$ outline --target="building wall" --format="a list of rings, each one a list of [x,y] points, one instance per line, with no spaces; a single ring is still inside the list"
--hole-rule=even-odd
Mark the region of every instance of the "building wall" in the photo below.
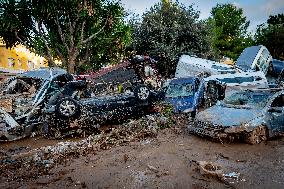
[[[36,69],[42,67],[47,67],[48,65],[47,60],[42,57],[39,56],[34,53],[30,52],[28,49],[21,45],[19,45],[15,47],[10,49],[6,49],[5,44],[4,44],[0,42],[0,71],[16,73],[19,72],[23,72],[23,71]]]

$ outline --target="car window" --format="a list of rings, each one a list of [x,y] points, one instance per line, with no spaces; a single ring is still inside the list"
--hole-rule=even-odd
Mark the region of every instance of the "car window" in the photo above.
[[[167,91],[166,92],[166,97],[174,98],[177,97],[181,97],[192,96],[194,92],[193,93],[193,88],[192,84],[170,84],[168,87]]]
[[[231,70],[231,68],[229,68],[221,66],[216,65],[212,65],[212,67],[211,68],[219,70]]]
[[[284,94],[281,95],[275,98],[276,99],[272,102],[271,107],[284,107]]]
[[[254,77],[250,76],[252,77],[241,77],[229,78],[217,79],[220,81],[226,83],[236,83],[240,84],[246,82],[252,82],[254,81]]]

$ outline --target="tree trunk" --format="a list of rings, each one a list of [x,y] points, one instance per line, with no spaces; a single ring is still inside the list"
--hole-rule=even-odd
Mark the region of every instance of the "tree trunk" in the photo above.
[[[69,53],[69,56],[67,64],[67,72],[71,74],[74,74],[76,70],[75,69],[76,63],[76,59],[79,53],[78,49],[73,47],[73,49],[72,47]]]
[[[74,74],[75,72],[75,60],[72,59],[68,61],[67,66],[67,72],[71,74]]]

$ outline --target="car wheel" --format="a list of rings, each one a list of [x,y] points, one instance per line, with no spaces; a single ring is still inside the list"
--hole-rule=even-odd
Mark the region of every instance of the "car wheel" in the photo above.
[[[268,136],[267,128],[264,126],[260,126],[258,127],[257,127],[249,133],[247,135],[246,133],[245,142],[246,142],[250,144],[257,144],[267,140]]]
[[[72,118],[78,115],[80,110],[80,107],[77,101],[70,97],[63,97],[63,98],[59,100],[57,104],[55,109],[59,116],[63,118]]]
[[[148,87],[145,85],[140,85],[136,87],[134,91],[134,94],[136,98],[142,101],[144,101],[148,100],[150,95],[150,91]]]

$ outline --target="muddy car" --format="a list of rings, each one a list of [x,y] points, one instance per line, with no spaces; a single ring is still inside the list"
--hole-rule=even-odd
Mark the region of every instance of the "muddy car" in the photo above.
[[[150,111],[152,105],[160,99],[159,95],[161,94],[151,90],[145,85],[138,85],[133,92],[121,93],[102,96],[86,96],[82,97],[77,95],[73,97],[69,95],[65,95],[59,92],[58,99],[50,102],[44,110],[45,118],[44,127],[44,131],[47,136],[54,138],[60,138],[70,131],[82,129],[87,130],[95,130],[98,124],[110,123],[128,119],[133,117],[138,116]]]
[[[223,100],[224,98],[226,86],[225,84],[216,80],[209,80],[205,81],[202,77],[196,76],[195,77],[175,78],[166,81],[162,89],[165,91],[165,101],[172,105],[174,109],[173,109],[175,113],[188,113],[191,117],[195,117],[196,113],[197,113],[199,108],[204,106],[207,107],[214,105],[218,100]]]
[[[188,128],[190,132],[201,136],[208,137],[221,141],[229,140],[231,141],[238,140],[253,144],[266,140],[270,137],[281,135],[284,133],[284,89],[260,89],[258,90],[251,90],[239,91],[227,97],[220,103],[197,114],[196,119],[189,124]]]
[[[166,87],[165,92],[165,101],[173,105],[174,108],[174,112],[179,112],[190,113],[192,117],[194,117],[199,106],[203,103],[204,99],[204,96],[205,84],[203,79],[196,77],[189,77],[185,78],[177,78],[171,79]]]
[[[61,69],[55,68],[48,69],[42,69],[31,71],[26,72],[9,79],[3,84],[1,88],[0,101],[0,140],[15,140],[30,135],[33,130],[37,126],[42,123],[42,110],[50,97],[67,83],[73,80],[72,76],[66,73],[66,71]]]

